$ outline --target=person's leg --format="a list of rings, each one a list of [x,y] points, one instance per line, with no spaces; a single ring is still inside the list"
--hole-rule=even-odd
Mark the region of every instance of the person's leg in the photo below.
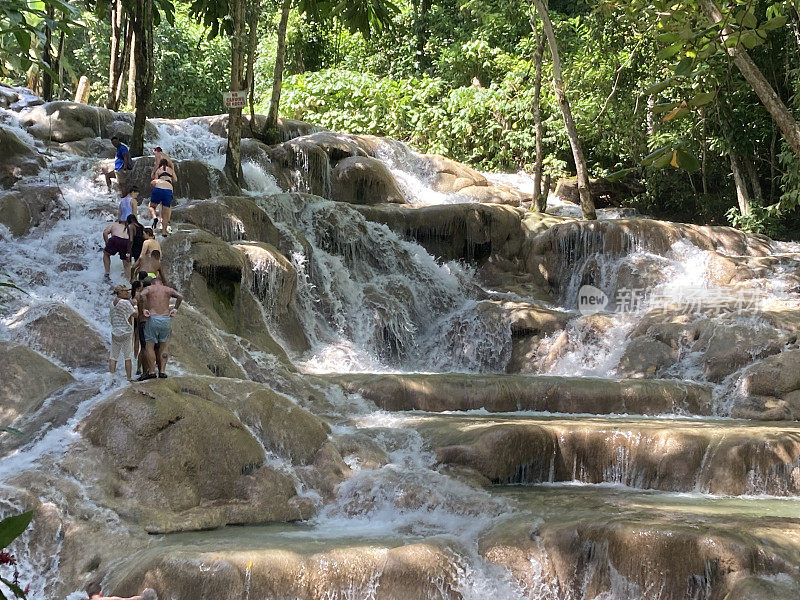
[[[115,373],[116,367],[116,363],[117,361],[113,359],[109,359],[109,372],[113,374]]]
[[[105,176],[108,192],[112,192],[111,184],[111,180],[112,178],[116,178],[116,172],[112,170],[107,170],[104,174]]]
[[[155,352],[155,342],[148,340],[146,346],[147,359],[148,365],[148,374],[155,374],[155,369],[153,368],[155,364],[156,359]]]
[[[131,279],[131,264],[130,259],[126,259],[128,260],[123,260],[123,264],[125,276],[125,280],[130,281]]]
[[[149,372],[146,347],[145,335],[146,321],[139,324],[140,331],[140,340],[139,361],[139,365],[138,365],[142,375],[144,375]]]
[[[171,212],[171,206],[162,206],[161,214],[162,222],[162,230],[164,233],[168,233],[168,229],[170,220]]]
[[[155,357],[157,372],[163,373],[163,369],[161,355],[161,343],[156,343],[154,347],[155,353]]]
[[[165,370],[168,359],[169,341],[163,341],[160,345],[160,355],[161,359],[160,372],[165,376]]]
[[[131,359],[125,359],[124,364],[125,365],[126,377],[129,381],[132,379],[132,363]]]
[[[155,203],[151,202],[148,204],[148,208],[150,213],[150,218],[155,219],[157,215],[156,210],[158,204],[153,204]]]
[[[104,250],[103,253],[103,264],[106,276],[109,276],[110,272],[110,261],[111,257],[109,253]]]

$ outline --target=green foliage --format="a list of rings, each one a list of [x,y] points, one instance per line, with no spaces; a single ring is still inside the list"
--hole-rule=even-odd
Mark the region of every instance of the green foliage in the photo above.
[[[7,564],[13,566],[16,564],[16,558],[10,553],[3,551],[7,547],[27,529],[33,517],[33,511],[28,511],[18,515],[14,515],[6,518],[0,521],[0,565]],[[27,590],[22,588],[18,580],[18,574],[15,567],[12,578],[8,578],[4,576],[0,576],[0,582],[13,594],[15,598],[25,599],[27,594]],[[7,598],[0,587],[0,598]]]

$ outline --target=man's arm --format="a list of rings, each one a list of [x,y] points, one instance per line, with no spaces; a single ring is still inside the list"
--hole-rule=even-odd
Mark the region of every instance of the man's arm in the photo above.
[[[133,166],[131,158],[130,151],[127,151],[123,156],[123,166],[129,170],[130,170],[134,167]]]
[[[171,292],[170,295],[172,298],[176,298],[176,303],[174,307],[170,312],[170,316],[175,316],[172,312],[176,313],[181,304],[183,300],[183,296],[175,290],[171,288]]]
[[[103,238],[105,243],[109,242],[108,241],[108,238],[110,234],[112,229],[112,225],[109,225],[103,232]]]

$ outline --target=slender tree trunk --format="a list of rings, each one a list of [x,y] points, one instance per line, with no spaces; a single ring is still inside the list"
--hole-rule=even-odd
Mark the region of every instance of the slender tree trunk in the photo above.
[[[242,91],[245,85],[244,74],[246,55],[245,27],[246,23],[245,10],[245,0],[234,0],[231,4],[231,14],[233,25],[233,34],[231,38],[231,68],[230,91]],[[228,134],[226,152],[225,172],[235,184],[240,185],[242,180],[241,155],[242,107],[229,109]]]
[[[45,101],[51,101],[53,98],[53,80],[52,75],[54,66],[53,62],[52,51],[53,40],[52,39],[52,30],[45,22],[45,45],[43,55],[43,62],[47,68],[43,69],[42,80],[42,96]],[[55,16],[55,10],[51,4],[46,5],[46,12],[49,18],[53,20]]]
[[[545,0],[533,0],[534,4],[543,24],[543,28],[550,48],[553,65],[553,83],[554,91],[560,107],[576,165],[577,182],[583,217],[591,220],[596,219],[596,213],[591,191],[585,158],[582,150],[568,100],[566,96],[563,82],[559,52],[552,24],[550,20]]]
[[[424,72],[428,66],[428,59],[426,55],[425,48],[428,38],[428,33],[427,17],[432,4],[432,0],[420,0],[417,12],[415,28],[415,57],[416,69],[418,73]]]
[[[126,75],[130,67],[132,50],[132,28],[127,18],[123,16],[125,24],[125,28],[122,51],[119,58],[120,66],[114,88],[114,101],[113,110],[119,110],[122,100],[122,95],[123,87]]]
[[[800,156],[800,127],[789,110],[782,101],[746,51],[740,44],[725,48],[737,67],[753,89],[782,132],[787,141],[797,155]],[[708,18],[715,23],[723,22],[723,16],[717,7],[714,0],[700,0],[701,5]],[[726,26],[721,29],[721,37],[723,42],[727,42],[731,35],[731,30]]]
[[[739,208],[742,215],[746,216],[750,214],[750,200],[743,172],[742,171],[739,157],[735,153],[730,153],[729,155],[732,172],[736,189]]]
[[[60,31],[57,60],[57,71],[58,83],[57,97],[59,100],[63,99],[63,95],[64,89],[63,80],[64,64],[62,59],[64,47],[65,35],[64,31]]]
[[[742,159],[751,184],[753,195],[755,199],[764,200],[763,192],[757,171],[754,166],[752,159],[748,157]]]
[[[248,9],[248,51],[246,71],[246,89],[248,90],[250,115],[250,125],[252,133],[256,131],[256,123],[254,105],[254,65],[256,57],[258,42],[258,25],[261,9],[260,0],[252,0]]]
[[[129,60],[127,91],[127,107],[132,110],[136,107],[136,91],[135,87],[136,81],[136,65],[134,48],[137,46],[135,28],[132,23],[133,19],[130,20],[131,34],[131,42]]]
[[[777,132],[773,123],[773,131],[770,144],[770,203],[774,203],[775,201],[776,181],[777,177],[776,158],[777,160],[776,152]]]
[[[153,54],[153,33],[152,0],[136,0],[136,14],[131,20],[136,41],[133,51],[136,74],[135,82],[136,106],[133,131],[130,149],[132,156],[141,156],[143,152],[145,123],[154,81]]]
[[[106,107],[112,110],[117,110],[117,105],[115,107],[117,82],[123,69],[122,62],[124,59],[124,53],[120,51],[123,42],[122,29],[122,17],[123,11],[122,0],[116,0],[110,7],[111,32],[110,39],[109,68],[109,74]]]
[[[707,176],[707,157],[706,120],[706,113],[705,108],[701,108],[702,122],[701,145],[701,181],[703,194],[708,195]]]
[[[543,157],[542,141],[544,134],[544,127],[541,117],[540,102],[541,96],[542,68],[544,49],[544,40],[540,37],[537,24],[532,14],[530,22],[534,35],[536,46],[534,57],[535,67],[534,92],[534,101],[533,112],[535,128],[535,150],[536,156],[534,170],[533,211],[542,212],[546,209],[547,193],[542,189]]]
[[[284,0],[278,30],[278,36],[276,52],[276,59],[274,68],[272,92],[269,108],[263,131],[262,136],[267,143],[272,144],[278,143],[282,141],[277,125],[284,67],[286,44],[286,35],[288,20],[291,4],[291,0]]]

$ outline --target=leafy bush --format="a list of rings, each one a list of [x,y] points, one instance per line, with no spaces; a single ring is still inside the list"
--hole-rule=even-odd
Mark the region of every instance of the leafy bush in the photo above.
[[[8,517],[0,521],[0,566],[9,566],[13,568],[13,574],[10,578],[0,575],[0,583],[17,598],[21,599],[25,599],[29,590],[29,586],[22,588],[20,583],[16,557],[5,550],[10,544],[26,530],[32,519],[33,515],[33,511],[29,511],[21,514]],[[5,599],[6,597],[3,593],[1,585],[0,587],[0,598]]]

